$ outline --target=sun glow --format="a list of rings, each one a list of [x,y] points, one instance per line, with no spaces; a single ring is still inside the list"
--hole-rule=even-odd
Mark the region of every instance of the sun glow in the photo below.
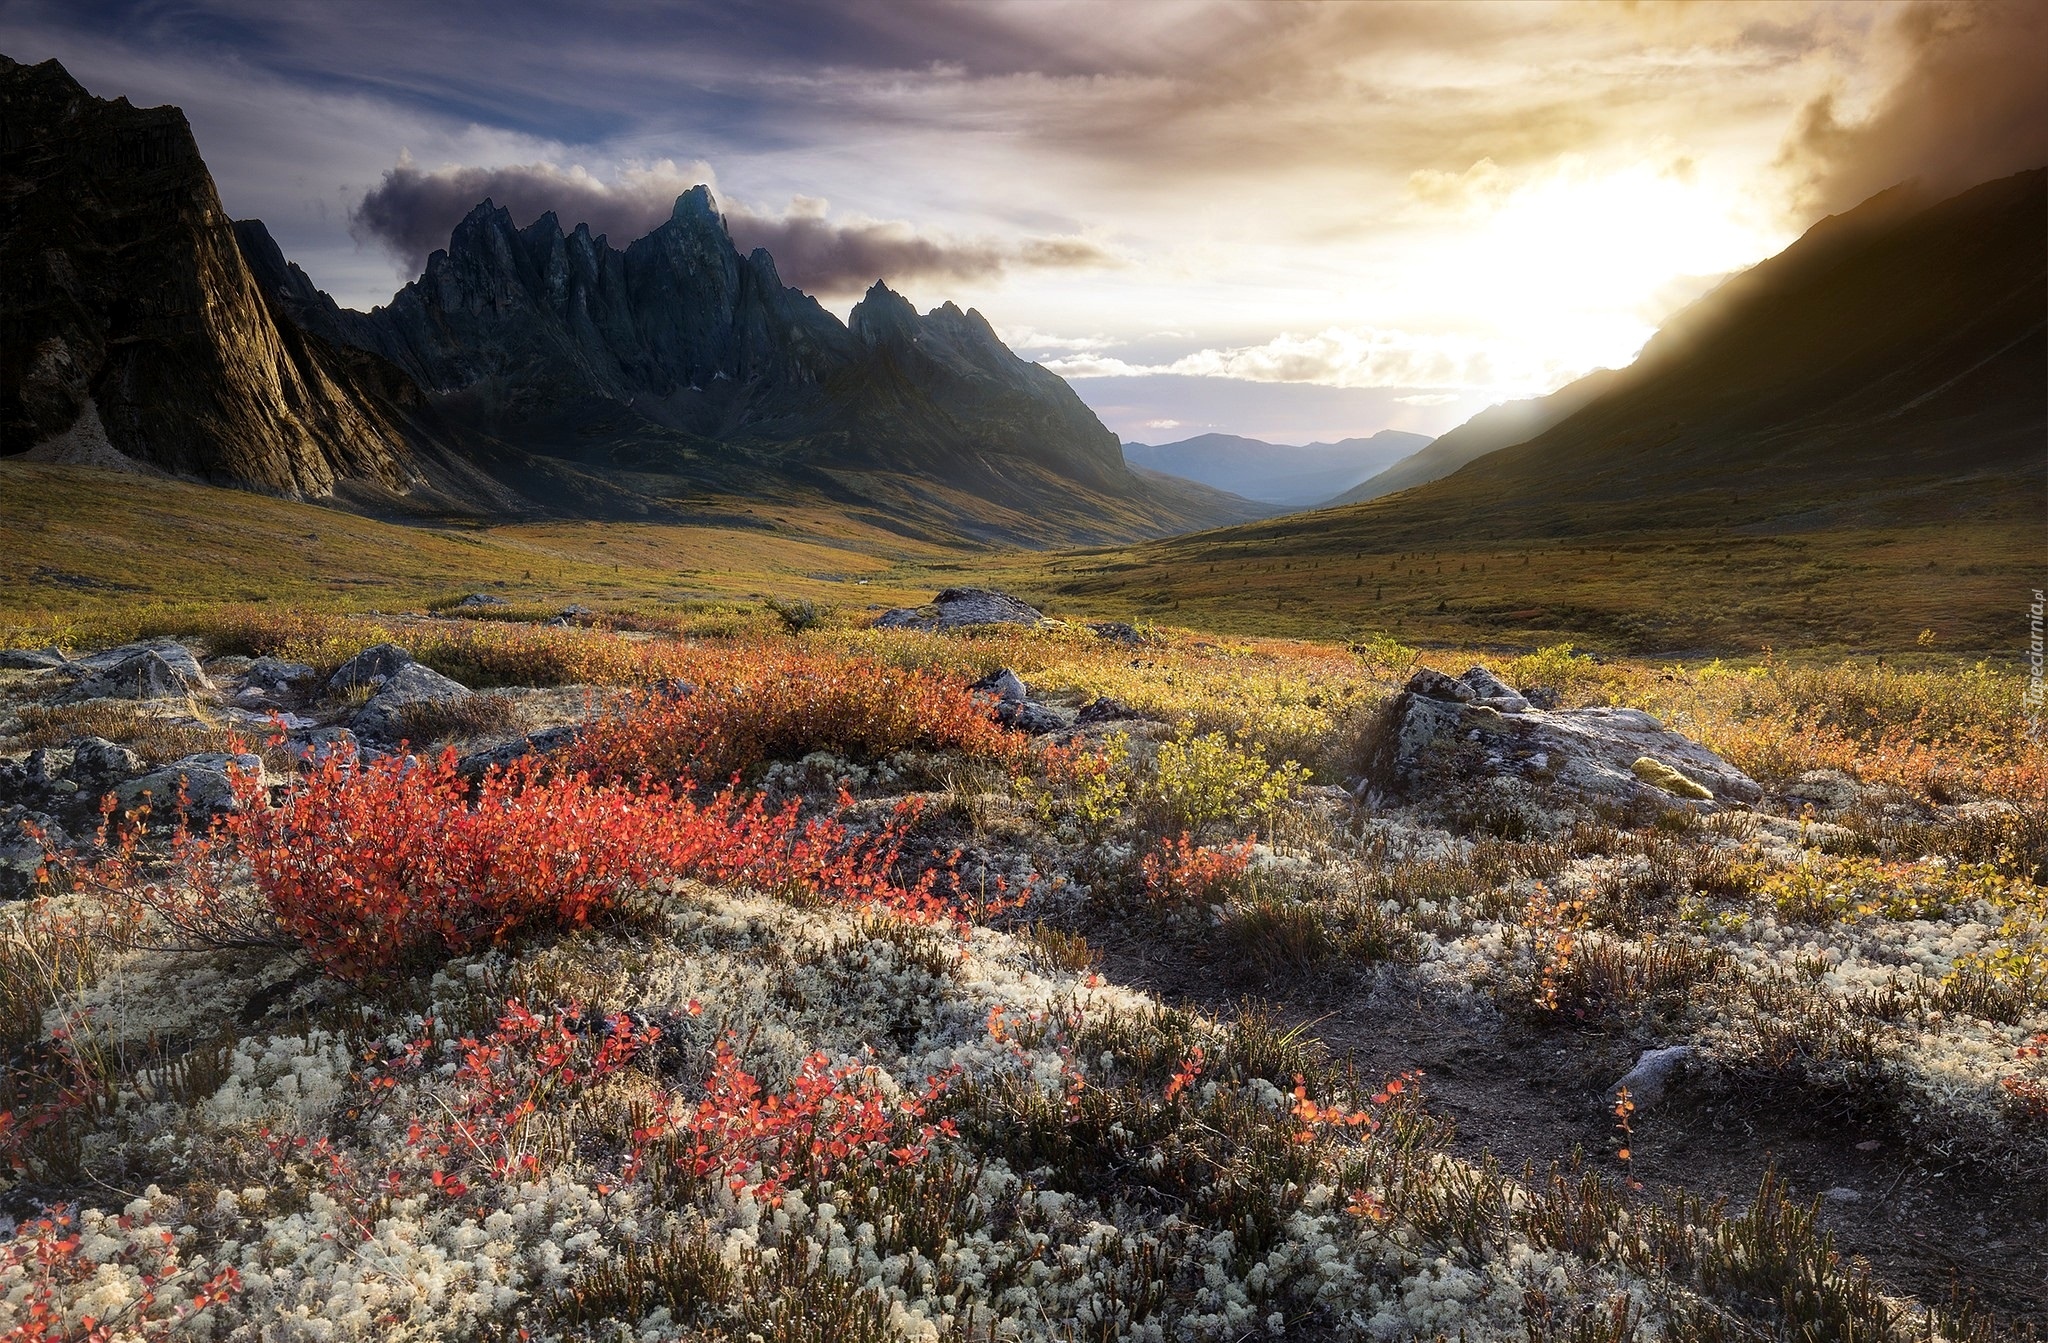
[[[1791,239],[1762,210],[1747,212],[1738,193],[1705,179],[1686,159],[1667,157],[1661,163],[1641,162],[1604,172],[1567,158],[1539,176],[1515,180],[1485,160],[1461,176],[1418,175],[1410,191],[1438,234],[1428,263],[1408,273],[1422,291],[1406,296],[1406,303],[1487,314],[1493,342],[1505,353],[1518,347],[1538,356],[1550,387],[1593,367],[1624,365],[1664,319],[1726,275],[1780,249]],[[1504,379],[1528,377],[1523,360],[1502,358]]]

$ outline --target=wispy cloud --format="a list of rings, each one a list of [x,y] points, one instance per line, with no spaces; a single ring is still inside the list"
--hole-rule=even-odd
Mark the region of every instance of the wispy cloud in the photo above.
[[[1519,351],[1474,338],[1430,335],[1395,330],[1332,328],[1308,336],[1283,333],[1261,344],[1199,350],[1165,362],[1142,364],[1100,354],[1079,354],[1050,361],[1045,366],[1069,378],[1102,378],[1170,375],[1232,379],[1265,383],[1307,383],[1346,388],[1433,388],[1480,389],[1536,383],[1557,384],[1582,371],[1529,360]],[[1399,398],[1409,404],[1440,404],[1456,399],[1455,395],[1431,400]]]
[[[350,228],[359,241],[378,244],[412,267],[445,242],[454,224],[485,198],[508,210],[521,226],[552,211],[566,230],[581,222],[619,247],[655,229],[670,216],[676,197],[695,184],[710,184],[716,174],[701,161],[684,167],[665,160],[644,168],[627,168],[607,182],[581,166],[542,162],[485,167],[453,165],[429,171],[403,160],[353,208]],[[1028,238],[1016,243],[961,239],[919,231],[905,222],[831,217],[826,200],[797,196],[784,213],[775,214],[724,199],[719,205],[735,241],[743,250],[766,247],[785,281],[815,293],[838,295],[861,290],[874,280],[960,280],[997,276],[1010,267],[1067,269],[1116,265],[1109,252],[1085,238]]]

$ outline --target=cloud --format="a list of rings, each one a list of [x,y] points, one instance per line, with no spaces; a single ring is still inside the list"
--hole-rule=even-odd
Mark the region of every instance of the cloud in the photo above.
[[[1903,70],[1866,117],[1844,119],[1841,93],[1834,89],[1807,102],[1782,150],[1778,164],[1796,175],[1798,207],[1828,212],[1844,210],[1901,181],[1916,179],[1932,191],[1945,192],[2048,163],[2048,10],[2034,0],[1973,0],[1968,4],[1936,0],[1903,9],[1891,32],[1904,57]]]
[[[1484,388],[1535,383],[1556,385],[1578,371],[1531,364],[1519,352],[1471,338],[1427,335],[1397,330],[1330,328],[1310,336],[1283,333],[1262,344],[1200,350],[1162,364],[1137,364],[1113,357],[1086,353],[1048,361],[1046,367],[1067,378],[1141,377],[1165,374],[1269,383],[1308,383],[1347,388]]]
[[[407,266],[416,266],[445,242],[454,225],[477,203],[487,198],[509,211],[521,226],[552,210],[566,229],[582,222],[621,248],[668,220],[676,197],[692,185],[715,181],[711,168],[699,161],[681,169],[673,160],[623,171],[607,182],[581,167],[542,162],[491,167],[453,166],[427,171],[403,158],[351,211],[351,231],[359,242],[379,244]],[[1114,265],[1117,259],[1093,241],[1076,237],[1043,237],[1008,243],[923,233],[903,222],[830,218],[825,200],[798,196],[783,214],[763,212],[729,200],[721,203],[730,232],[740,249],[767,248],[785,282],[822,295],[858,292],[878,278],[890,281],[983,279],[999,275],[1009,268],[1068,269]]]

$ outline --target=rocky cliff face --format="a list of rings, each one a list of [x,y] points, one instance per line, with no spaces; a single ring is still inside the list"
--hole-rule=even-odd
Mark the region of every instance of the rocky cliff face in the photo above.
[[[551,213],[522,228],[489,200],[478,205],[391,304],[364,315],[340,310],[287,268],[273,288],[307,327],[391,359],[437,396],[459,401],[506,436],[547,452],[584,458],[615,443],[622,411],[637,431],[665,429],[821,469],[917,471],[966,487],[997,489],[1006,468],[1053,472],[1086,489],[1135,495],[1145,488],[1123,465],[1119,445],[1060,378],[1011,354],[980,314],[948,304],[923,316],[879,281],[843,324],[811,297],[783,284],[767,251],[738,252],[707,187],[680,195],[668,222],[620,250],[581,225],[566,233]]]
[[[87,454],[87,460],[137,462],[200,479],[305,497],[329,496],[346,479],[403,491],[412,482],[403,439],[377,410],[330,372],[299,329],[272,321],[183,116],[176,108],[143,109],[90,97],[54,60],[30,67],[0,58],[0,453]]]
[[[259,220],[229,222],[182,113],[93,98],[53,61],[30,67],[0,57],[0,454],[158,469],[203,481],[380,508],[502,516],[540,511],[591,516],[675,516],[704,494],[792,495],[861,509],[919,534],[1040,542],[1125,539],[1257,515],[1243,500],[1133,475],[1114,438],[1058,377],[1013,356],[979,314],[949,305],[924,314],[878,283],[845,323],[781,279],[766,251],[738,252],[707,188],[685,192],[666,223],[623,249],[547,214],[525,227],[485,200],[390,304],[366,314],[341,308],[284,255]]]

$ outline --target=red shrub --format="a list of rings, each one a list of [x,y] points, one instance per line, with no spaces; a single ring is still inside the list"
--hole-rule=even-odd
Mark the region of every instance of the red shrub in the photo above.
[[[924,1123],[925,1109],[951,1086],[952,1072],[931,1077],[920,1093],[895,1095],[884,1089],[872,1068],[851,1065],[834,1068],[823,1052],[807,1056],[787,1092],[765,1094],[757,1079],[743,1068],[730,1035],[717,1046],[705,1099],[694,1106],[663,1105],[647,1127],[635,1134],[636,1152],[629,1171],[639,1169],[649,1143],[666,1142],[668,1155],[692,1178],[724,1178],[735,1193],[748,1189],[773,1202],[790,1183],[829,1179],[849,1164],[908,1166],[922,1161],[935,1137],[953,1134],[952,1122]]]
[[[1235,845],[1220,847],[1196,846],[1186,833],[1163,842],[1143,859],[1141,869],[1146,893],[1158,903],[1179,906],[1214,903],[1248,868],[1253,845],[1249,839]]]
[[[103,1318],[78,1312],[74,1304],[90,1290],[104,1270],[103,1261],[87,1255],[68,1208],[59,1205],[0,1243],[0,1282],[26,1278],[26,1294],[10,1303],[15,1324],[0,1335],[0,1343],[110,1343],[116,1338],[151,1343],[190,1335],[174,1326],[209,1307],[226,1302],[242,1289],[238,1270],[228,1266],[201,1282],[179,1260],[173,1233],[168,1229],[137,1235],[106,1261],[132,1269],[140,1280],[140,1291],[111,1315]],[[110,1219],[121,1233],[150,1232],[152,1223],[125,1214]]]
[[[182,941],[208,945],[248,944],[288,934],[328,973],[356,980],[424,955],[459,953],[530,928],[583,926],[659,880],[693,876],[861,906],[880,906],[914,918],[960,917],[935,872],[907,885],[894,876],[909,808],[879,832],[857,835],[833,818],[802,819],[794,802],[776,811],[727,790],[703,804],[665,788],[597,785],[580,775],[545,774],[533,763],[488,776],[473,788],[457,774],[452,750],[431,764],[395,756],[364,765],[341,753],[321,763],[274,807],[251,778],[236,781],[241,805],[205,836],[181,835],[173,882],[141,882],[131,862],[95,870],[102,884],[119,884],[153,910]],[[244,870],[257,898],[242,895]]]
[[[817,750],[869,761],[903,750],[945,750],[1012,760],[1028,749],[1027,740],[993,723],[987,706],[967,691],[935,675],[860,658],[760,646],[689,670],[707,675],[692,692],[642,694],[590,725],[569,757],[570,765],[606,779],[719,781],[774,759],[794,759]]]

